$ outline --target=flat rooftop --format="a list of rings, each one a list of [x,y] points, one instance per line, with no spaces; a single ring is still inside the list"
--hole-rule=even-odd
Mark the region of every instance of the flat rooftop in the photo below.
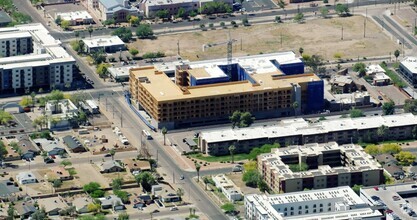
[[[197,3],[200,1],[198,0],[147,0],[143,2],[149,7],[150,6],[170,5],[173,4],[189,3],[193,2]]]
[[[33,36],[28,32],[26,31],[12,31],[10,32],[1,32],[0,36],[0,40],[9,39],[25,38],[29,38]]]
[[[401,61],[401,63],[402,65],[414,74],[417,74],[417,57],[407,57],[405,58]]]
[[[279,194],[265,195],[260,195],[250,194],[245,196],[245,200],[249,201],[255,206],[257,211],[264,215],[268,216],[272,219],[352,219],[356,219],[359,217],[374,217],[381,216],[380,212],[371,210],[361,198],[348,186],[342,186],[333,188],[314,190],[296,192]],[[283,217],[284,208],[289,207],[294,207],[307,205],[312,206],[312,204],[318,204],[320,203],[327,205],[329,203],[333,206],[337,204],[348,207],[345,211],[340,210],[336,211],[332,208],[330,212],[324,208],[324,212],[318,213],[302,214]]]
[[[86,11],[75,11],[73,12],[64,12],[56,13],[56,16],[60,16],[62,20],[73,20],[88,19],[92,19],[92,16]]]
[[[378,116],[374,116],[355,118],[338,118],[330,119],[314,123],[310,123],[303,119],[302,118],[281,120],[274,124],[257,125],[246,128],[241,128],[209,129],[201,132],[201,138],[202,138],[209,143],[213,143],[227,141],[236,141],[248,139],[273,138],[302,135],[312,135],[344,130],[360,130],[364,129],[377,128],[383,125],[390,127],[397,127],[413,125],[417,125],[417,117],[410,113],[405,114]]]
[[[143,87],[159,102],[183,99],[188,99],[218,96],[239,93],[251,93],[257,91],[264,91],[273,90],[279,88],[291,88],[291,83],[305,83],[313,81],[321,81],[320,78],[313,74],[302,74],[287,76],[283,76],[278,79],[273,77],[274,73],[266,74],[261,74],[252,76],[254,80],[259,83],[255,85],[248,81],[240,81],[196,86],[183,88],[189,92],[184,93],[179,86],[178,86],[165,74],[157,70],[152,66],[148,67],[136,68],[130,70],[135,78],[140,78],[147,79],[147,81],[142,83]]]
[[[271,151],[271,153],[263,154],[258,157],[258,160],[268,162],[271,170],[273,170],[283,178],[290,179],[302,176],[322,176],[331,173],[347,173],[353,171],[364,171],[381,169],[381,165],[372,159],[372,156],[365,153],[362,147],[357,145],[351,144],[339,145],[335,142],[328,142],[330,143],[314,144],[309,144],[298,146],[291,146],[284,148],[276,148]],[[350,166],[345,166],[331,167],[323,162],[323,164],[319,164],[318,168],[300,172],[293,172],[286,163],[284,163],[281,159],[289,156],[293,157],[318,156],[326,152],[333,153],[338,152],[345,155],[346,158],[350,161],[354,161],[354,165]]]
[[[125,43],[117,36],[110,36],[106,37],[100,37],[88,39],[83,39],[83,41],[85,44],[87,46],[91,48],[94,47],[102,47],[118,45],[124,45]]]

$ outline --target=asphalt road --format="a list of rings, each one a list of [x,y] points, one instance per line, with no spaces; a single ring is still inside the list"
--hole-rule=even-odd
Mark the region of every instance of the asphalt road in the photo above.
[[[151,152],[158,148],[159,155],[158,160],[158,164],[162,167],[169,173],[173,173],[177,176],[184,175],[184,184],[189,187],[189,191],[194,199],[193,203],[199,210],[207,215],[210,219],[219,220],[228,218],[223,215],[222,211],[207,197],[200,187],[191,179],[196,176],[195,172],[184,172],[171,157],[164,151],[163,147],[156,140],[147,140],[146,144]],[[136,133],[136,137],[140,131],[146,128],[146,125],[131,111],[126,102],[120,102],[120,93],[115,93],[111,96],[111,92],[91,92],[92,97],[96,99],[100,96],[100,100],[107,98],[109,103],[117,110],[123,112],[123,121],[125,121],[124,126],[128,127],[131,133]],[[230,169],[226,170],[219,169],[215,171],[209,171],[215,173],[230,172]],[[200,173],[203,175],[208,172],[203,169]]]
[[[280,9],[264,11],[256,11],[256,13],[250,12],[244,14],[238,14],[232,17],[222,18],[217,18],[213,20],[207,19],[203,19],[199,21],[187,22],[171,23],[167,22],[160,24],[152,24],[153,31],[158,31],[167,30],[175,28],[183,28],[193,26],[198,28],[201,24],[205,24],[215,22],[220,22],[222,21],[229,25],[231,21],[240,21],[244,18],[248,18],[250,22],[252,16],[257,18],[262,17],[272,17],[264,21],[273,21],[273,17],[277,16],[281,16],[282,19],[290,15],[300,12],[307,13],[311,13],[318,12],[320,8],[318,7],[304,7],[299,9],[292,9],[284,10]],[[30,5],[29,1],[25,0],[14,0],[15,3],[20,11],[24,12],[32,16],[33,22],[39,22],[45,25],[49,29],[46,22],[35,8]],[[386,4],[399,2],[399,0],[357,0],[353,3],[347,5],[350,7],[368,6],[380,4]],[[67,40],[75,38],[74,32],[65,32],[53,30],[50,30],[52,36],[61,40]],[[98,30],[93,31],[92,36],[101,36],[110,34],[113,30],[107,28],[103,28]],[[334,12],[334,5],[328,5],[329,9]],[[136,28],[131,28],[133,32]],[[243,4],[250,3],[252,2],[246,2]],[[263,9],[258,7],[255,9]],[[88,36],[88,33],[85,35]]]

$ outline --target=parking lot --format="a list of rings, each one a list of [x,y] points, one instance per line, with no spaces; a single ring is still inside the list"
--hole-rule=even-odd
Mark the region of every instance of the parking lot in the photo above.
[[[192,150],[189,145],[188,145],[184,142],[183,141],[184,138],[194,139],[194,136],[195,132],[191,131],[187,131],[189,132],[182,132],[169,134],[169,132],[166,136],[167,141],[167,145],[169,145],[176,148],[177,151],[181,153],[185,151],[186,152],[188,152]]]
[[[278,6],[271,0],[245,0],[242,5],[242,7],[246,9],[246,11],[250,12],[255,11],[261,10],[268,9],[276,8]]]
[[[376,205],[380,205],[382,207],[386,206],[386,210],[392,210],[393,215],[397,216],[401,219],[412,219],[412,217],[401,207],[405,206],[415,211],[417,210],[417,197],[415,196],[417,192],[417,185],[414,183],[409,183],[407,184],[388,185],[384,187],[367,187],[361,189],[361,198],[365,198],[365,202],[367,200]]]

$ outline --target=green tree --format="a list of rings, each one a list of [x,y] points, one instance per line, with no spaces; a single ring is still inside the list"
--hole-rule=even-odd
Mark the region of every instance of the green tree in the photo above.
[[[0,110],[0,125],[5,124],[12,120],[13,118],[13,117],[10,113],[3,110]]]
[[[37,210],[31,215],[31,219],[34,220],[43,220],[47,219],[47,215],[45,210],[46,209],[42,208]]]
[[[383,125],[382,124],[379,128],[378,126],[377,133],[378,137],[383,139],[384,142],[385,140],[385,139],[389,131],[389,128],[387,126]]]
[[[259,181],[262,179],[260,173],[256,170],[248,170],[250,171],[245,171],[242,177],[242,181],[244,181],[246,186],[251,187],[257,187]]]
[[[156,12],[155,15],[156,17],[160,18],[165,19],[169,18],[169,11],[167,10],[160,10]]]
[[[15,217],[15,209],[13,204],[11,203],[10,202],[7,210],[7,220],[13,220],[15,219],[14,215]]]
[[[63,30],[68,30],[71,24],[70,21],[66,20],[62,20],[60,25]]]
[[[349,14],[349,9],[347,5],[343,4],[337,4],[335,10],[338,15],[342,17],[350,15]]]
[[[406,100],[403,107],[405,112],[414,114],[415,116],[417,113],[417,100],[412,99],[414,100],[407,99],[409,100]]]
[[[168,132],[166,127],[164,127],[161,129],[161,133],[163,134],[164,141],[164,145],[166,145],[166,136],[167,132]]]
[[[289,169],[293,171],[294,172],[296,172],[307,171],[309,168],[307,164],[303,162],[302,162],[298,164],[289,164]]]
[[[129,29],[125,27],[121,27],[119,28],[118,28],[111,33],[111,35],[117,36],[124,42],[129,42],[131,39],[133,35],[132,36],[132,31]]]
[[[352,69],[354,70],[352,71],[358,72],[359,76],[361,76],[365,75],[366,71],[366,65],[364,63],[360,62],[354,64]]]
[[[252,123],[253,125],[253,123],[255,119],[256,118],[252,116],[250,112],[243,112],[240,117],[240,120],[239,127],[249,127]]]
[[[382,149],[381,147],[381,152],[384,153],[392,154],[396,154],[402,151],[401,145],[400,147],[399,145],[395,143],[390,143],[392,144],[383,144]]]
[[[327,18],[329,13],[329,11],[327,7],[323,7],[320,9],[320,13],[323,18]]]
[[[101,205],[97,203],[91,203],[87,205],[87,209],[89,212],[98,213],[101,209]]]
[[[116,190],[115,192],[114,190],[114,194],[121,199],[123,203],[128,203],[129,201],[129,193],[125,191],[120,190]]]
[[[230,5],[224,2],[209,2],[205,4],[200,8],[200,12],[203,14],[212,15],[210,14],[225,13],[231,13],[232,11],[232,9]]]
[[[247,18],[243,18],[242,21],[242,25],[247,26],[251,25],[249,24],[249,20]]]
[[[234,111],[232,115],[229,118],[229,119],[232,123],[232,128],[233,128],[237,125],[239,125],[241,116],[242,113],[239,111]]]
[[[182,188],[178,188],[176,191],[177,196],[181,198],[184,194],[184,190]]]
[[[119,213],[119,214],[117,219],[120,220],[129,220],[129,216],[126,212],[123,212]]]
[[[232,165],[234,162],[234,153],[236,149],[237,148],[233,145],[231,145],[230,147],[229,145],[229,150],[231,157]]]
[[[304,14],[302,13],[297,13],[294,17],[294,22],[298,23],[302,23],[304,20]]]
[[[400,165],[404,166],[408,166],[410,165],[416,160],[416,156],[412,153],[407,151],[402,151],[395,155],[395,156],[397,160],[398,160]]]
[[[103,24],[109,26],[109,25],[113,25],[117,22],[113,19],[107,19],[109,20],[105,20]]]
[[[112,180],[112,184],[111,184],[113,192],[114,191],[121,190],[123,183],[123,179],[121,178],[116,178]]]
[[[270,190],[267,184],[264,180],[259,180],[257,185],[258,185],[259,190],[263,193],[267,192],[271,191]]]
[[[62,181],[58,179],[54,179],[56,180],[53,180],[53,186],[54,188],[58,188],[62,186]]]
[[[0,140],[0,159],[3,159],[8,153],[8,152],[4,143]]]
[[[64,166],[64,168],[67,166],[71,166],[72,164],[72,162],[68,160],[63,160],[63,162],[62,160],[60,164],[63,166]]]
[[[235,206],[231,203],[226,203],[222,205],[221,208],[222,209],[226,212],[224,213],[232,213],[236,211],[236,210]]]
[[[131,48],[130,47],[129,52],[133,57],[137,57],[135,56],[140,52],[135,48]]]
[[[398,60],[398,58],[400,54],[400,51],[398,49],[394,51],[394,55],[396,59],[396,63]]]
[[[155,178],[154,178],[150,172],[142,172],[135,176],[135,179],[138,184],[142,186],[142,188],[148,192],[150,192],[152,187],[156,182]]]
[[[141,24],[137,27],[136,32],[136,36],[141,39],[150,38],[152,38],[154,35],[153,31],[150,25],[148,24]]]
[[[379,147],[376,145],[367,145],[364,150],[367,153],[373,156],[377,155],[381,153],[380,147]]]
[[[102,63],[105,62],[106,59],[106,55],[103,50],[99,50],[97,51],[93,51],[95,52],[91,53],[91,57],[93,61],[94,64],[97,65]]]
[[[363,117],[364,115],[362,110],[354,108],[352,108],[349,112],[351,118],[354,118]]]
[[[57,16],[56,20],[55,18],[55,23],[58,25],[60,25],[62,21],[62,20],[61,16]]]
[[[199,182],[200,176],[200,171],[201,167],[200,164],[196,163],[195,162],[195,167],[197,174],[197,182]]]
[[[279,16],[275,16],[275,22],[278,23],[282,23],[281,17]]]
[[[59,101],[64,99],[64,93],[62,91],[58,90],[54,90],[48,95],[47,99],[53,101]]]
[[[386,115],[393,115],[395,112],[395,104],[391,99],[389,102],[385,102],[382,106],[383,114]]]
[[[359,185],[355,184],[352,188],[353,191],[358,195],[360,195],[360,190],[362,187],[362,185]]]
[[[186,19],[188,15],[187,16],[187,12],[184,8],[180,8],[177,13],[176,17],[179,18]]]
[[[257,162],[255,161],[249,161],[247,162],[243,165],[245,173],[246,172],[252,170],[256,170],[257,168]]]
[[[197,12],[193,10],[193,12],[192,10],[189,14],[190,18],[191,16],[192,18],[197,16]]]
[[[304,62],[305,60],[305,65],[309,67],[312,71],[313,73],[317,74],[321,73],[325,73],[325,70],[323,58],[319,55],[314,55],[310,56],[305,54],[302,55]]]
[[[98,73],[101,78],[105,78],[107,76],[108,72],[108,67],[111,65],[104,63],[102,63],[98,65],[96,69],[97,75]]]
[[[91,182],[83,186],[83,190],[87,193],[89,194],[95,191],[100,189],[101,187],[99,183],[95,182]]]
[[[92,26],[90,25],[87,29],[88,32],[91,39],[91,36],[94,30]]]
[[[136,26],[140,24],[140,18],[137,16],[130,16],[129,20],[128,20],[131,26]]]
[[[26,96],[23,96],[20,102],[19,103],[20,106],[24,107],[28,107],[33,105],[33,103],[32,99]]]
[[[283,0],[279,0],[278,3],[279,8],[284,9],[285,9],[286,4],[287,5],[285,1]]]
[[[299,49],[300,56],[301,55],[302,56],[304,52],[304,50],[301,46]]]
[[[111,156],[112,160],[114,160],[114,157],[116,153],[115,149],[111,149],[109,152],[109,153]]]

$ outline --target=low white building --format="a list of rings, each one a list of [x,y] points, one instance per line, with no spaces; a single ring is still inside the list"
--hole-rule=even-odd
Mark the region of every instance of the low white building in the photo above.
[[[85,45],[85,52],[90,53],[92,53],[96,51],[102,50],[107,53],[112,53],[121,51],[126,49],[125,44],[118,36],[107,36],[105,37],[101,37],[93,38],[83,39],[83,41]]]
[[[109,71],[110,76],[118,82],[125,82],[129,81],[129,74],[130,74],[129,70],[133,68],[137,68],[139,66],[122,66],[120,67],[112,67],[108,68],[108,73]]]
[[[68,99],[62,99],[64,100],[54,101],[50,101],[46,103],[45,109],[45,113],[48,117],[48,128],[51,129],[68,129],[71,125],[71,120],[77,116],[78,112],[78,108]]]
[[[366,68],[366,75],[370,76],[374,79],[373,80],[372,84],[375,86],[380,86],[389,85],[391,81],[390,77],[388,77],[385,73],[387,72],[379,65],[377,65],[373,64],[375,65],[370,65],[367,67]]]
[[[242,195],[240,191],[234,183],[227,177],[223,174],[218,174],[220,175],[213,176],[212,178],[217,188],[220,188],[222,192],[226,197],[229,201],[233,202],[238,201],[242,199]]]
[[[35,175],[31,172],[21,172],[17,175],[16,176],[16,180],[21,184],[25,184],[36,183],[37,181],[37,179]]]
[[[257,194],[246,195],[244,200],[245,210],[245,219],[250,220],[268,220],[273,219],[277,220],[290,219],[316,220],[323,219],[341,220],[344,219],[366,219],[379,220],[383,215],[377,210],[372,209],[348,186],[324,189],[271,195],[255,195]]]
[[[94,21],[91,15],[86,11],[76,11],[72,12],[58,13],[55,14],[55,18],[56,20],[59,16],[61,19],[61,20],[65,20],[70,21],[70,23],[72,26],[85,24],[93,24],[94,22]]]

